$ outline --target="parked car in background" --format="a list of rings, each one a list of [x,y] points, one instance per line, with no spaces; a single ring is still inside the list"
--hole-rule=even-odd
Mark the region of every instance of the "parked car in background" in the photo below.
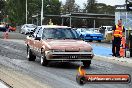
[[[4,24],[0,24],[0,30],[1,32],[5,32],[7,30]]]
[[[24,24],[21,28],[21,34],[25,34],[25,35],[29,33],[33,32],[36,27],[36,25],[32,24]]]
[[[101,26],[99,29],[99,30],[103,35],[104,33],[104,38],[107,39],[107,36],[108,38],[109,34],[112,34],[112,26]]]
[[[46,66],[47,66],[50,61],[68,62],[75,61],[82,61],[84,66],[87,67],[89,67],[91,63],[91,61],[94,55],[92,50],[93,50],[90,44],[86,42],[81,40],[78,35],[76,31],[73,29],[69,27],[65,26],[48,25],[44,25],[42,26],[38,26],[36,30],[32,36],[27,36],[26,44],[27,46],[27,59],[30,61],[35,61],[36,57],[40,57],[41,65]]]
[[[111,43],[112,39],[112,26],[101,26],[100,28],[99,26],[99,31],[104,35],[104,39],[107,41],[110,41]]]
[[[94,40],[100,42],[101,42],[101,40],[105,39],[103,38],[103,34],[102,34],[97,30],[99,29],[91,28],[79,28],[76,30],[79,35],[83,40],[92,42]]]

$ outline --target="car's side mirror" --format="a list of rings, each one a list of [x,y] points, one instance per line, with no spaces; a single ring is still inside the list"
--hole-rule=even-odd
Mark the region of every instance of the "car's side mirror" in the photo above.
[[[36,37],[35,40],[39,40],[40,42],[41,38],[42,37]]]

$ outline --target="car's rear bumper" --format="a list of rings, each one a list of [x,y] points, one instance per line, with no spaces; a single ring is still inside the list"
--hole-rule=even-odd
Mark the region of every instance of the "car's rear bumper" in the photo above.
[[[90,60],[94,57],[94,54],[91,52],[48,52],[46,55],[47,60],[57,60],[61,61],[59,60],[68,61],[77,61]]]

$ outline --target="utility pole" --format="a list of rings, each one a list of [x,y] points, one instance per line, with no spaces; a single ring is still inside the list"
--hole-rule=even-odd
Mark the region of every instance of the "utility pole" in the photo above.
[[[43,22],[43,0],[42,0],[42,4],[41,11],[41,26]]]
[[[27,0],[26,1],[26,25],[27,23]]]

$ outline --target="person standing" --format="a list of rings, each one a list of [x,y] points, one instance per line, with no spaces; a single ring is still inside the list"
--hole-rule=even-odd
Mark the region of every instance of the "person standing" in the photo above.
[[[48,24],[50,25],[53,25],[52,19],[51,18]]]
[[[118,19],[118,24],[112,27],[114,28],[111,30],[113,30],[112,37],[112,54],[113,52],[112,56],[119,57],[120,57],[120,48],[122,37],[124,36],[123,32],[125,32],[125,29],[123,25],[122,24],[122,19],[120,19],[119,21]]]

